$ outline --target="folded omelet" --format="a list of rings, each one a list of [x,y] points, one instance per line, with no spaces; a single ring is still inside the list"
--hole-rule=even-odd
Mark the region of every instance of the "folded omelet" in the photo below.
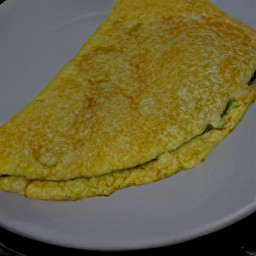
[[[180,170],[194,167],[203,160],[207,155],[237,124],[256,97],[256,87],[254,80],[256,65],[256,33],[244,24],[228,16],[207,0],[118,0],[107,18],[73,58],[58,72],[40,94],[11,119],[0,127],[0,190],[19,193],[27,197],[48,200],[75,200],[93,196],[108,195],[117,190],[129,186],[153,182],[169,176]]]

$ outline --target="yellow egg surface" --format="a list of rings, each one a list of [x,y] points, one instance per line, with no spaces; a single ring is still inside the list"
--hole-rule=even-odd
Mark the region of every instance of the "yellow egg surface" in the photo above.
[[[27,197],[48,200],[76,200],[88,197],[110,194],[119,189],[130,186],[149,183],[165,178],[183,169],[192,168],[203,160],[212,149],[232,131],[256,97],[256,86],[253,80],[256,68],[256,32],[240,22],[228,16],[207,0],[118,0],[110,14],[93,35],[78,52],[52,79],[42,92],[18,113],[7,122],[0,127],[0,190],[18,193]]]

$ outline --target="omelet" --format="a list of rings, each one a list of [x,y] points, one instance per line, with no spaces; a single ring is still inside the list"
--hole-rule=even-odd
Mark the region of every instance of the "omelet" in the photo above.
[[[209,1],[205,0],[118,0],[111,12],[92,36],[77,53],[51,80],[42,92],[7,122],[0,126],[0,190],[18,193],[27,197],[46,200],[76,200],[96,196],[106,196],[121,188],[153,182],[170,176],[181,170],[192,168],[204,160],[211,150],[233,130],[256,97],[256,85],[254,81],[256,66],[256,32],[239,21],[226,14]]]

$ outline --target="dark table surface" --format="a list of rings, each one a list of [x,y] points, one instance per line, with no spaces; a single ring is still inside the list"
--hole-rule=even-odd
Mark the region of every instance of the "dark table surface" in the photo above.
[[[256,237],[255,233],[256,229],[256,212],[246,218],[228,227],[221,230],[194,240],[175,245],[138,251],[123,251],[121,255],[127,255],[133,253],[150,253],[174,255],[198,255],[196,256],[205,255],[213,255],[220,256],[224,255],[231,256],[256,256]],[[74,256],[87,255],[116,254],[121,252],[108,252],[90,251],[67,248],[65,248],[36,241],[14,234],[0,227],[0,256],[12,256],[21,255],[25,256],[46,255],[70,255]],[[0,4],[5,1],[4,0],[0,0]]]
[[[256,228],[256,212],[246,218],[228,227],[208,235],[186,242],[175,245],[158,248],[147,249],[134,251],[123,251],[122,255],[136,254],[137,253],[143,254],[150,253],[174,255],[189,255],[206,256],[211,255],[222,256],[256,256],[256,238],[255,234]],[[74,256],[89,255],[116,254],[121,252],[108,252],[90,251],[66,248],[43,243],[25,238],[12,233],[0,228],[0,256],[11,256],[22,255],[27,256],[54,255],[70,255]]]

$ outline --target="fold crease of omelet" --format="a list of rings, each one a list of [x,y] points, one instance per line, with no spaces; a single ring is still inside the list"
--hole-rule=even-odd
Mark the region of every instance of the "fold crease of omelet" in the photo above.
[[[194,167],[203,160],[207,155],[237,124],[256,97],[256,87],[254,80],[256,65],[256,32],[240,22],[230,17],[207,0],[118,0],[112,11],[90,39],[82,47],[74,58],[61,69],[38,96],[7,122],[0,127],[0,190],[18,193],[28,197],[49,200],[75,200],[98,195],[108,195],[118,189],[134,185],[150,183],[169,176],[180,170]]]

